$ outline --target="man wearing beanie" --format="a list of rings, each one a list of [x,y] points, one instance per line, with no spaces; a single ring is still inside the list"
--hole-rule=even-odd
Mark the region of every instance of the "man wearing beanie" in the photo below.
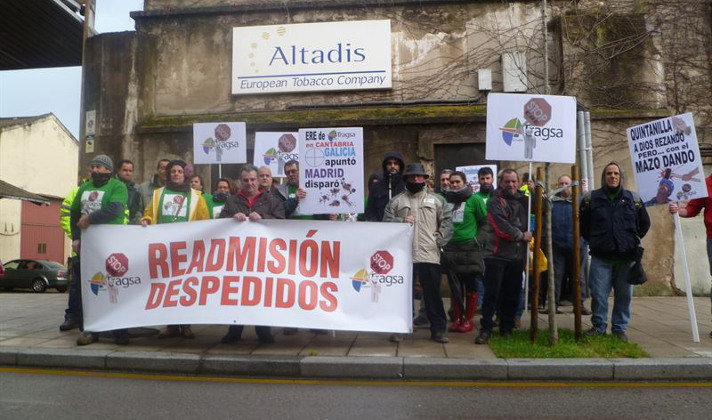
[[[628,267],[631,261],[638,258],[640,239],[645,236],[650,227],[650,221],[646,208],[637,194],[623,188],[624,176],[619,164],[611,161],[603,170],[601,182],[602,187],[585,195],[580,210],[581,235],[588,241],[592,259],[589,273],[589,283],[591,291],[592,327],[586,334],[592,336],[605,334],[607,329],[608,299],[613,288],[615,297],[611,321],[611,333],[623,341],[628,341],[626,332],[629,321],[633,287],[627,280]]]
[[[418,277],[422,286],[426,312],[430,322],[431,340],[444,344],[449,341],[445,335],[447,321],[441,297],[441,281],[440,248],[449,242],[452,235],[452,206],[446,204],[442,198],[428,191],[426,185],[426,180],[429,176],[420,163],[413,163],[408,165],[402,177],[405,182],[405,191],[393,197],[385,207],[383,222],[393,222],[408,223],[414,227],[413,244],[413,277]],[[395,334],[390,337],[392,342],[402,341],[402,336]]]
[[[124,214],[127,204],[127,189],[124,183],[111,176],[114,168],[112,159],[105,155],[98,155],[89,162],[91,179],[80,187],[72,204],[70,216],[70,224],[73,242],[72,247],[79,255],[80,253],[82,231],[92,224],[124,224],[126,220]],[[80,258],[75,258],[73,264],[73,271],[76,275],[70,285],[67,315],[72,314],[72,318],[81,323],[83,318],[82,312]],[[85,345],[98,341],[98,333],[83,331],[77,340],[77,345]],[[128,330],[116,330],[114,334],[117,344],[128,344]]]

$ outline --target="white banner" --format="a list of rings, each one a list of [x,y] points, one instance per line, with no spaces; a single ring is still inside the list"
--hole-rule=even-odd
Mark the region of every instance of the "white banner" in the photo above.
[[[638,125],[627,129],[627,134],[632,164],[635,172],[638,192],[644,202],[647,206],[689,200],[695,198],[708,197],[702,161],[696,136],[694,121],[691,112]]]
[[[473,193],[477,193],[480,189],[480,185],[478,176],[478,172],[481,168],[486,167],[490,168],[492,171],[492,181],[493,190],[497,188],[497,165],[471,165],[469,166],[462,166],[456,167],[456,171],[463,172],[466,176],[468,185],[473,189]]]
[[[575,163],[576,141],[576,101],[574,97],[545,95],[512,94],[490,93],[487,99],[486,160],[493,160]]]
[[[87,331],[102,331],[131,327],[174,324],[236,324],[383,332],[410,332],[412,328],[412,228],[408,224],[389,223],[270,220],[239,222],[227,219],[154,225],[144,228],[137,226],[93,225],[82,234],[81,268],[84,326]]]
[[[300,187],[307,191],[307,197],[299,201],[300,214],[318,214],[363,213],[364,207],[363,128],[312,128],[299,130],[300,180]]]
[[[255,144],[253,162],[256,167],[266,166],[270,167],[273,177],[285,178],[284,168],[284,164],[291,160],[298,160],[298,132],[255,132]]]
[[[243,122],[231,122],[229,123],[199,123],[193,124],[194,164],[213,164],[246,163],[246,124]]]
[[[335,91],[342,90],[385,89],[392,88],[391,73],[391,35],[390,20],[372,20],[364,21],[327,22],[245,27],[233,27],[232,94],[258,94],[282,92]]]

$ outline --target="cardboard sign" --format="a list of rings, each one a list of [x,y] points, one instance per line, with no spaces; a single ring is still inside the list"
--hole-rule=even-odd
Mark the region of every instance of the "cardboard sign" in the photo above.
[[[576,101],[574,97],[564,96],[490,93],[487,102],[486,160],[492,160],[574,163],[576,155]]]
[[[300,187],[307,191],[307,197],[299,202],[299,207],[301,214],[319,214],[362,213],[364,209],[363,128],[319,128],[299,130],[300,164],[299,172],[300,180]]]
[[[233,122],[229,123],[197,123],[193,125],[194,164],[200,164],[246,163],[246,124],[243,122]]]
[[[647,206],[683,201],[708,196],[702,162],[696,135],[693,117],[691,112],[638,125],[627,129],[627,134],[630,153],[640,197]]]
[[[255,132],[255,144],[253,160],[253,164],[258,167],[265,166],[270,167],[273,177],[285,177],[284,168],[284,164],[291,160],[299,160],[298,136],[298,132]]]
[[[269,220],[239,222],[229,219],[162,224],[144,228],[137,226],[95,225],[86,230],[82,237],[81,278],[85,328],[90,332],[143,326],[174,324],[236,324],[402,333],[412,332],[412,226],[400,223],[353,223],[314,221]]]

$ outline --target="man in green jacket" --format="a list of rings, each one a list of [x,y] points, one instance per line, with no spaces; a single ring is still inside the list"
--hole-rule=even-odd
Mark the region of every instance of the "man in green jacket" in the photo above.
[[[93,224],[126,224],[125,212],[128,198],[127,188],[124,183],[113,177],[112,172],[114,168],[112,159],[105,155],[98,155],[89,162],[92,178],[80,187],[72,204],[70,216],[71,220],[70,224],[73,242],[72,246],[75,251],[80,254],[82,231]],[[83,322],[81,290],[80,258],[75,258],[73,262],[73,271],[76,275],[75,280],[70,285],[68,310],[75,322]],[[84,345],[98,341],[98,333],[83,331],[77,339],[77,345]],[[116,330],[114,334],[117,344],[128,344],[128,330]]]

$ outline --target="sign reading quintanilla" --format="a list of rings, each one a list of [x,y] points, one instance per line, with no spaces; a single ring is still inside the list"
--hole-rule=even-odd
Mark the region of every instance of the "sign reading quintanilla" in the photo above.
[[[647,206],[684,201],[696,198],[707,197],[707,191],[701,158],[692,113],[687,113],[638,125],[627,129],[628,142],[639,194]]]
[[[576,148],[576,101],[574,97],[565,96],[510,94],[490,93],[487,99],[486,160],[493,160],[574,163]]]
[[[237,94],[378,89],[388,89],[392,87],[391,74],[391,32],[389,19],[368,21],[330,22],[246,27],[233,27],[232,93]]]

